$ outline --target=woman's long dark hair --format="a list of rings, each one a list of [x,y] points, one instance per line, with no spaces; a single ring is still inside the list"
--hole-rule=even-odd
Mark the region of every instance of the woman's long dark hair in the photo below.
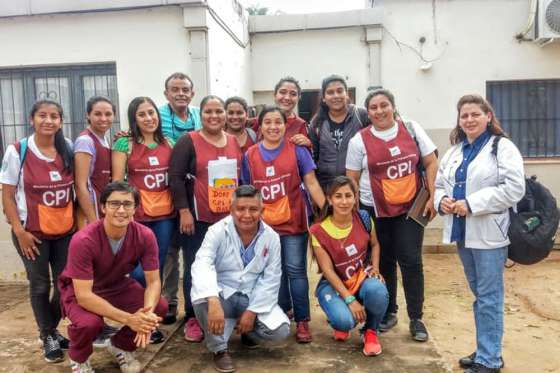
[[[318,125],[328,118],[329,106],[322,100],[325,96],[325,92],[329,84],[333,82],[340,82],[344,87],[347,92],[347,84],[345,80],[342,76],[333,74],[323,79],[321,86],[321,99],[319,104],[319,108],[317,112],[311,120],[312,125]]]
[[[495,111],[489,102],[481,96],[476,94],[469,94],[461,97],[457,104],[457,119],[455,128],[452,131],[450,135],[450,141],[453,146],[465,140],[466,135],[459,125],[460,121],[460,112],[462,107],[466,104],[476,104],[486,114],[490,113],[492,118],[488,125],[488,129],[493,135],[507,137],[507,136],[495,114]]]
[[[330,198],[342,187],[349,185],[355,197],[358,195],[358,189],[353,179],[347,176],[336,176],[333,180],[329,185],[326,192],[326,197]],[[331,204],[327,201],[321,210],[319,214],[319,220],[324,221],[328,217],[333,215],[333,208]],[[357,199],[353,210],[357,211],[358,205]]]
[[[54,142],[55,148],[58,154],[62,157],[65,171],[73,172],[74,163],[73,160],[73,152],[71,148],[65,138],[63,132],[62,127],[55,133]],[[30,114],[30,120],[33,121],[33,118],[37,111],[43,106],[55,106],[61,119],[61,125],[63,122],[63,109],[61,105],[57,102],[49,99],[43,99],[35,102],[31,109]]]
[[[131,135],[135,143],[141,143],[143,139],[143,136],[138,126],[136,119],[136,114],[138,109],[141,104],[145,103],[149,103],[153,107],[157,114],[158,120],[158,126],[154,134],[154,139],[156,143],[160,144],[164,142],[164,136],[162,130],[162,125],[161,116],[159,111],[156,105],[152,99],[148,97],[144,96],[140,96],[133,99],[130,103],[128,107],[128,118]]]

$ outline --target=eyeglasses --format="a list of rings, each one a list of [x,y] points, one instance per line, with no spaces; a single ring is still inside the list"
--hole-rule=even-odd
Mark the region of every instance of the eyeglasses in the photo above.
[[[135,204],[133,201],[129,201],[109,200],[111,201],[106,201],[106,204],[108,208],[116,210],[120,208],[121,206],[126,210],[131,210],[135,208]]]

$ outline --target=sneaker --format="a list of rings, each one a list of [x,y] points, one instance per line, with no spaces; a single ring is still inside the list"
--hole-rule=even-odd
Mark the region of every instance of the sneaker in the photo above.
[[[227,350],[223,350],[214,354],[214,365],[215,369],[219,372],[228,373],[235,372],[235,366],[233,360],[231,356]]]
[[[69,340],[61,334],[55,328],[53,335],[58,342],[61,349],[64,351],[69,349]],[[43,345],[43,339],[39,336],[37,342],[41,345]]]
[[[64,360],[64,353],[60,347],[59,343],[54,335],[48,335],[47,337],[43,338],[43,342],[44,358],[46,362],[51,363],[56,363],[60,362]]]
[[[259,345],[258,343],[247,334],[241,334],[241,342],[243,346],[249,349],[253,349],[258,347]]]
[[[196,318],[192,317],[187,320],[184,329],[184,336],[185,340],[190,342],[199,343],[204,339],[204,335],[199,323]]]
[[[409,328],[410,332],[412,336],[413,340],[420,342],[424,342],[428,340],[429,336],[426,328],[424,324],[421,319],[413,319],[410,321]]]
[[[110,342],[109,342],[111,337],[117,333],[120,329],[114,327],[107,324],[104,324],[102,331],[100,332],[96,338],[93,343],[93,347],[96,348],[107,348]]]
[[[177,305],[175,304],[169,304],[167,313],[166,313],[164,317],[163,316],[162,324],[167,325],[174,324],[177,320]]]
[[[89,360],[87,360],[83,363],[79,363],[74,361],[70,359],[70,363],[71,373],[95,373],[95,371],[91,366]]]
[[[336,341],[344,342],[350,338],[350,332],[346,331],[340,331],[335,329],[333,335],[333,339]]]
[[[398,323],[398,319],[396,313],[386,313],[381,322],[379,326],[380,331],[382,332],[386,332],[392,328]]]
[[[126,373],[137,373],[141,372],[142,367],[139,361],[135,359],[133,353],[128,351],[125,351],[121,349],[116,347],[110,342],[107,349],[114,357],[119,366],[121,372]]]
[[[157,329],[151,333],[149,344],[157,344],[161,343],[165,340],[165,336],[161,330]]]
[[[469,368],[473,366],[475,364],[476,352],[473,352],[473,353],[460,359],[459,358],[459,363],[460,367],[465,368]],[[500,357],[501,364],[500,368],[503,368],[505,365],[504,361],[502,357]]]
[[[489,368],[483,365],[478,363],[474,363],[473,365],[464,371],[464,373],[496,373],[500,372],[501,368]]]
[[[381,345],[378,340],[377,335],[375,331],[371,329],[366,329],[363,339],[364,343],[364,346],[362,351],[365,356],[376,356],[382,354],[382,349]]]
[[[69,339],[68,339],[58,332],[58,330],[54,330],[54,335],[59,344],[60,348],[64,351],[69,349]]]
[[[310,343],[312,340],[312,336],[310,330],[308,321],[301,321],[296,323],[296,341],[299,343]]]

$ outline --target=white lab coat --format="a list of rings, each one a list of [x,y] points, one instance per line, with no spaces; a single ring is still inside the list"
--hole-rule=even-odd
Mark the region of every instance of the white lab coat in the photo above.
[[[466,199],[472,212],[466,217],[465,240],[465,247],[477,249],[490,249],[508,246],[510,242],[507,234],[510,222],[508,209],[514,206],[521,200],[525,193],[525,184],[523,162],[522,156],[516,146],[507,138],[499,139],[497,156],[492,155],[492,146],[495,136],[491,137],[468,167],[466,186]],[[436,179],[434,205],[437,211],[444,196],[452,196],[455,183],[455,172],[463,161],[462,142],[451,147],[446,153],[440,163]],[[453,215],[447,214],[444,218],[443,239],[444,243],[450,243],[453,220]]]
[[[290,322],[278,304],[278,294],[282,275],[281,263],[280,240],[278,234],[269,226],[262,221],[263,231],[257,239],[254,249],[255,255],[245,268],[240,255],[241,240],[238,234],[231,216],[227,216],[210,227],[191,267],[192,281],[191,297],[193,304],[203,303],[209,297],[222,295],[225,300],[238,291],[249,296],[249,304],[247,309],[257,314],[257,318],[271,330],[277,329],[281,324]]]

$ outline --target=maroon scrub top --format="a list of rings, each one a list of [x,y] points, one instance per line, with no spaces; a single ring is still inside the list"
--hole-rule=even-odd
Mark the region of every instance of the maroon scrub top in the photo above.
[[[140,263],[145,272],[159,269],[158,250],[155,236],[151,230],[142,224],[133,221],[128,225],[126,235],[121,247],[117,254],[113,254],[108,238],[103,225],[103,218],[90,224],[75,234],[70,242],[66,267],[59,277],[58,284],[61,292],[73,291],[72,279],[85,280],[93,280],[93,292],[99,296],[108,295],[114,292],[118,292],[129,285],[127,275]]]

